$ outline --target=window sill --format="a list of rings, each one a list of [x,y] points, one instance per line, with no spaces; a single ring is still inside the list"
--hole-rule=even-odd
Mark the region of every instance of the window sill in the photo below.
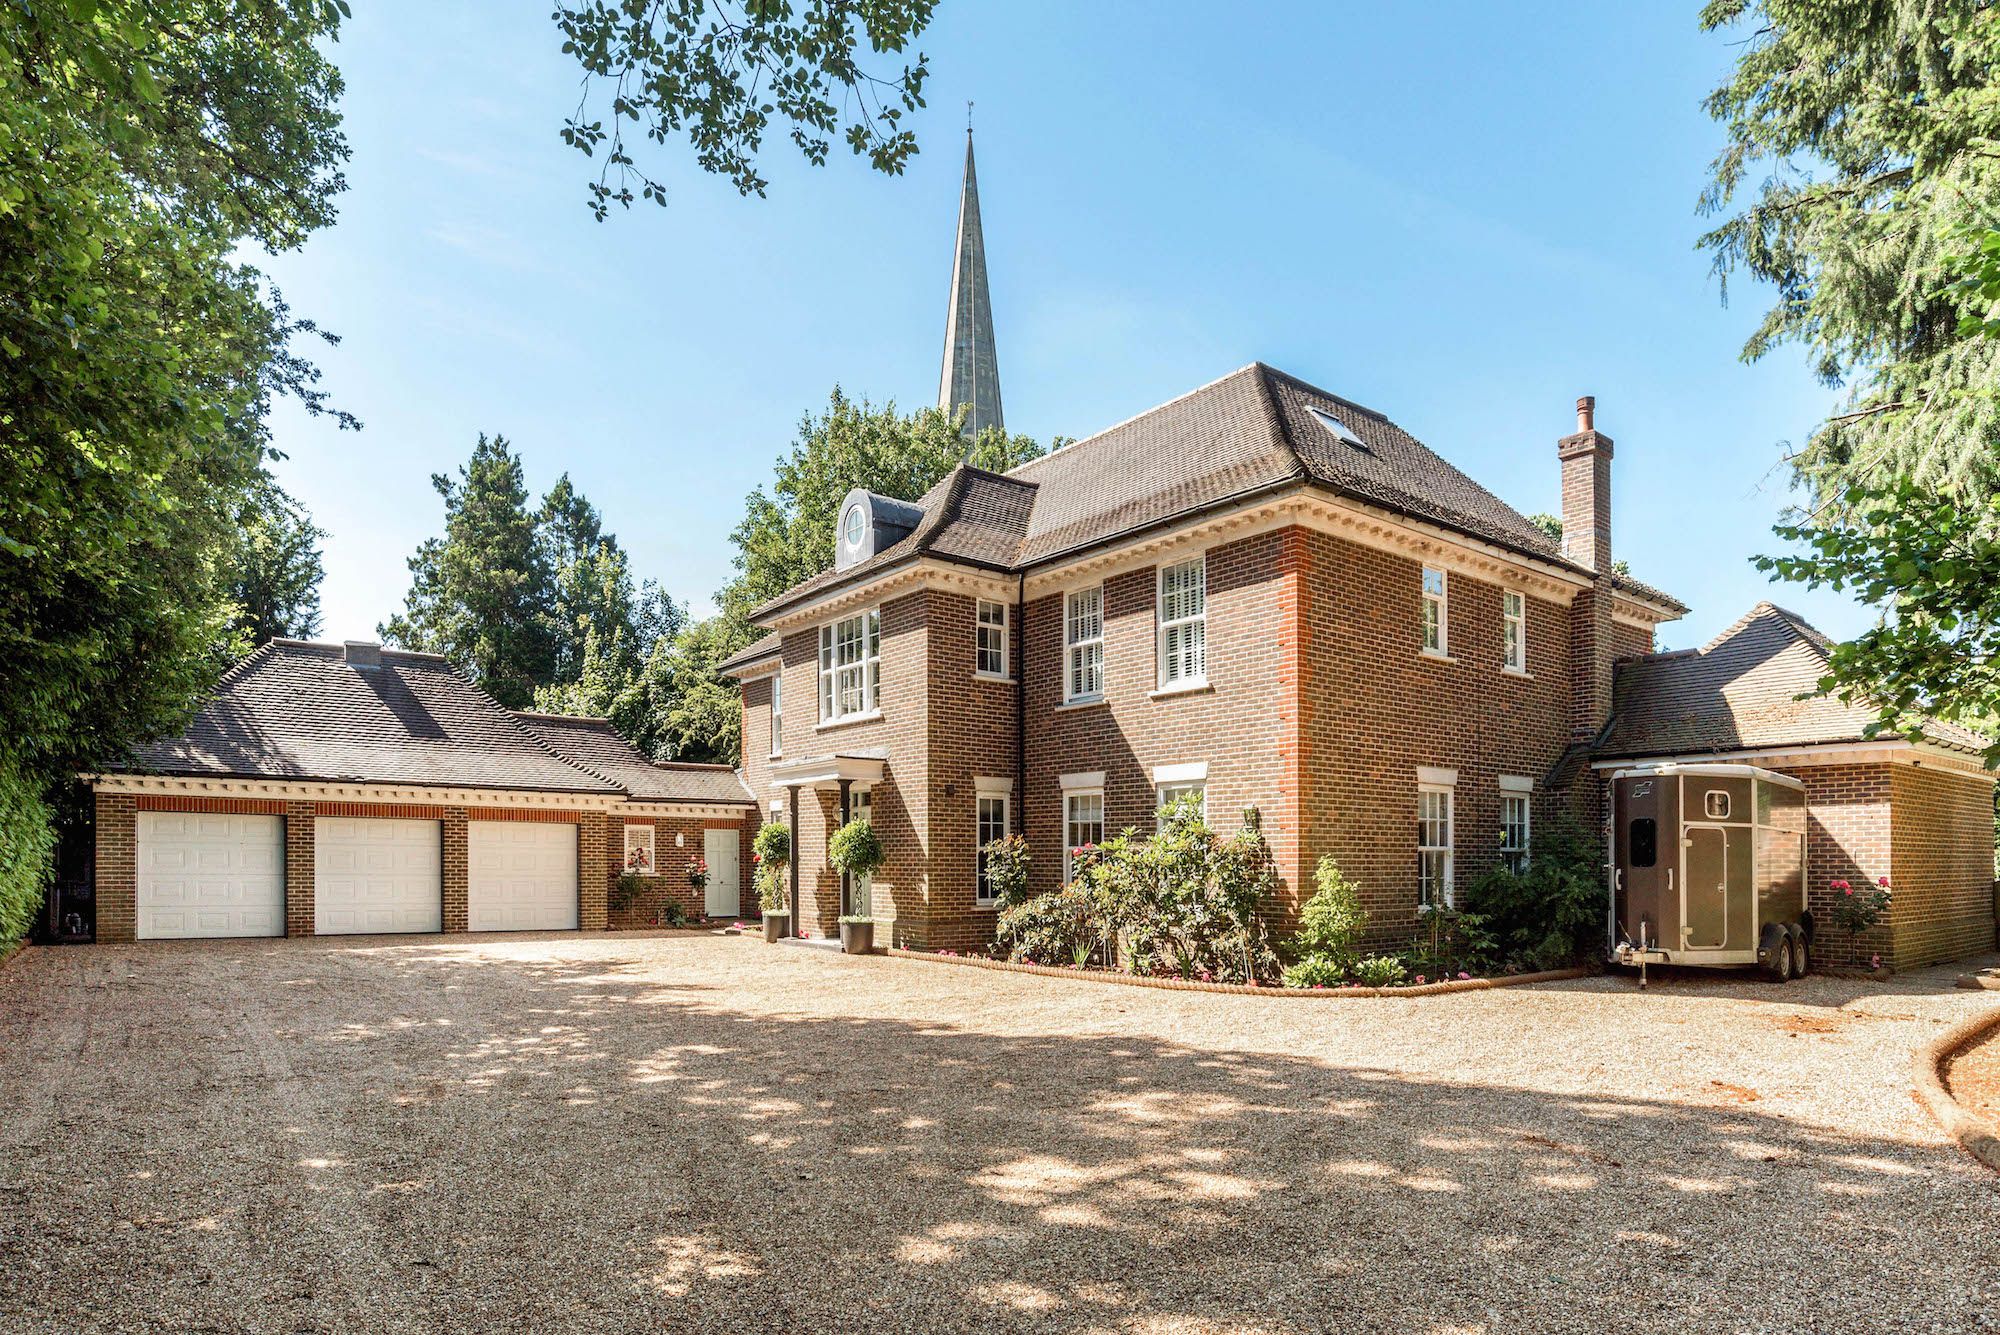
[[[879,709],[858,714],[844,715],[832,720],[822,722],[816,725],[816,731],[826,731],[863,723],[880,721],[883,717]]]
[[[1534,680],[1533,675],[1524,669],[1507,667],[1502,667],[1502,674],[1524,680]]]
[[[1148,693],[1148,698],[1154,700],[1192,694],[1211,693],[1213,688],[1206,678],[1199,680],[1190,680],[1159,688]]]
[[[973,907],[975,912],[983,911],[988,912],[996,911],[999,907],[999,900],[975,900]]]
[[[1459,660],[1447,653],[1426,649],[1422,649],[1419,654],[1420,658],[1447,664],[1456,664]]]
[[[1054,707],[1057,712],[1090,708],[1104,706],[1108,701],[1101,695],[1096,696],[1080,697],[1066,701]]]
[[[1010,675],[1005,675],[976,671],[972,674],[974,680],[985,682],[1010,685],[1015,684],[1016,678]]]

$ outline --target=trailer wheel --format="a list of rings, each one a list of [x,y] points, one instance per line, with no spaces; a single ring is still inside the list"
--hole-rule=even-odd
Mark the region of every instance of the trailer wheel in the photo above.
[[[1794,956],[1792,935],[1784,929],[1774,925],[1766,929],[1767,946],[1764,952],[1764,970],[1767,977],[1773,981],[1781,983],[1788,981],[1794,976]]]
[[[1794,929],[1792,936],[1792,962],[1793,978],[1805,978],[1810,973],[1810,950],[1807,936],[1802,930]]]

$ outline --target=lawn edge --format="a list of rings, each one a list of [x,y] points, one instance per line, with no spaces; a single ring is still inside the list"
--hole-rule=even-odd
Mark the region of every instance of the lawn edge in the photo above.
[[[1944,1068],[1951,1058],[2000,1027],[2000,1004],[1963,1020],[1923,1046],[1914,1057],[1915,1096],[1955,1143],[1987,1167],[2000,1172],[2000,1129],[1960,1104],[1951,1093],[1944,1077]]]
[[[893,957],[1113,985],[1287,999],[1325,999],[1419,997],[1490,989],[1530,983],[1561,981],[1593,976],[1603,971],[1591,967],[1536,972],[1499,978],[1465,979],[1393,988],[1361,987],[1307,989],[1200,982],[1028,964],[891,947],[881,953]]]

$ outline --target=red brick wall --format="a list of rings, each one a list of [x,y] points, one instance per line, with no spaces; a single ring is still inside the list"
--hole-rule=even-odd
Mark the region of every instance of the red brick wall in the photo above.
[[[930,787],[927,892],[922,924],[899,922],[898,940],[931,949],[982,950],[994,937],[997,909],[976,904],[978,778],[1015,780],[1017,686],[976,677],[976,599],[934,591],[927,595],[929,649],[933,665],[928,702]],[[1010,610],[1009,670],[1019,680],[1019,610]],[[1014,829],[1021,827],[1018,793],[1009,806]]]
[[[1614,621],[1611,629],[1613,660],[1643,656],[1654,652],[1654,636],[1651,628]]]
[[[1206,553],[1207,691],[1152,698],[1158,687],[1156,630],[1157,566],[1117,574],[1104,581],[1105,700],[1097,705],[1063,705],[1064,595],[1050,594],[1031,600],[1022,619],[1027,669],[1026,819],[1031,851],[1031,887],[1038,892],[1055,889],[1061,877],[1064,849],[1062,773],[1103,771],[1107,837],[1127,828],[1151,830],[1157,803],[1153,768],[1206,761],[1208,821],[1223,833],[1234,831],[1246,806],[1258,806],[1288,894],[1297,883],[1298,649],[1305,626],[1301,590],[1305,547],[1295,529],[1213,546]]]
[[[1360,890],[1373,944],[1386,947],[1407,942],[1417,924],[1416,824],[1418,765],[1456,770],[1454,852],[1456,885],[1463,887],[1498,860],[1499,775],[1523,776],[1539,784],[1570,741],[1571,637],[1569,610],[1538,597],[1528,596],[1526,676],[1502,671],[1502,587],[1456,571],[1448,573],[1448,662],[1421,655],[1422,562],[1306,531],[1306,700],[1303,865],[1307,871],[1329,853]],[[1531,805],[1536,830],[1559,818],[1555,795],[1537,792]]]
[[[1900,969],[1991,951],[1996,946],[1993,907],[1994,861],[1992,782],[1923,767],[1895,766],[1891,774],[1892,827],[1891,832],[1893,964]]]
[[[316,815],[313,803],[291,802],[285,805],[284,852],[286,935],[291,936],[310,936],[316,933]]]
[[[639,878],[643,888],[629,906],[609,911],[609,925],[615,928],[640,928],[658,925],[663,905],[669,900],[676,901],[691,920],[700,921],[706,914],[706,894],[688,884],[687,868],[705,853],[705,830],[718,829],[736,832],[739,840],[739,896],[735,916],[755,916],[757,909],[750,858],[750,841],[756,825],[723,818],[625,817],[613,821],[606,873],[607,894],[622,874],[625,827],[649,825],[654,828],[656,875]]]
[[[783,639],[784,760],[881,749],[888,755],[883,780],[872,789],[872,821],[885,846],[889,863],[874,877],[876,916],[894,917],[895,927],[877,932],[878,942],[921,943],[925,929],[929,871],[930,803],[928,772],[930,692],[929,643],[931,593],[919,591],[881,603],[881,655],[877,720],[819,727],[817,627],[789,634]],[[797,928],[815,936],[836,934],[839,911],[839,878],[826,864],[826,846],[838,822],[838,794],[831,789],[800,793],[797,856],[800,901]],[[769,681],[744,683],[744,776],[766,813],[773,795],[785,803],[780,819],[789,819],[789,796],[771,786],[772,762],[768,755]]]
[[[136,937],[136,801],[131,795],[96,793],[94,803],[96,940],[107,942],[130,942]]]
[[[1808,809],[1807,876],[1808,902],[1816,921],[1815,955],[1819,963],[1843,967],[1867,967],[1875,954],[1893,968],[1896,954],[1887,922],[1855,939],[1836,926],[1830,913],[1837,894],[1828,883],[1843,879],[1858,888],[1892,874],[1890,801],[1891,787],[1890,765],[1875,764],[1800,768],[1787,771],[1804,782]]]

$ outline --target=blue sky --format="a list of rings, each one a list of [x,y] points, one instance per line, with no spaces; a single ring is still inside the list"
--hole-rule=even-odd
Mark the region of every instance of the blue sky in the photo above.
[[[1868,617],[1836,596],[1771,585],[1749,565],[1788,495],[1782,456],[1832,402],[1791,351],[1745,367],[1737,351],[1771,294],[1742,282],[1725,308],[1701,252],[1696,204],[1720,136],[1698,103],[1729,67],[1732,46],[1697,31],[1694,4],[1382,6],[944,2],[921,47],[933,60],[919,156],[903,178],[885,178],[845,155],[813,170],[777,135],[763,158],[770,197],[744,200],[673,147],[649,151],[673,199],[595,223],[584,205],[588,164],[557,137],[578,90],[544,6],[360,5],[338,48],[353,155],[339,224],[266,265],[296,309],[344,337],[320,357],[327,389],[367,427],[344,434],[285,405],[275,421],[281,477],[326,529],[325,634],[363,636],[402,603],[408,554],[442,523],[429,475],[458,467],[483,429],[512,439],[538,492],[567,470],[649,575],[700,610],[730,573],[728,536],[748,492],[831,388],[912,407],[935,397],[967,99],[973,101],[1007,424],[1038,437],[1086,435],[1258,358],[1384,412],[1525,512],[1557,507],[1555,438],[1572,428],[1575,396],[1597,395],[1600,427],[1616,439],[1614,548],[1695,610],[1662,634],[1665,648],[1700,642],[1768,595],[1841,635]]]

